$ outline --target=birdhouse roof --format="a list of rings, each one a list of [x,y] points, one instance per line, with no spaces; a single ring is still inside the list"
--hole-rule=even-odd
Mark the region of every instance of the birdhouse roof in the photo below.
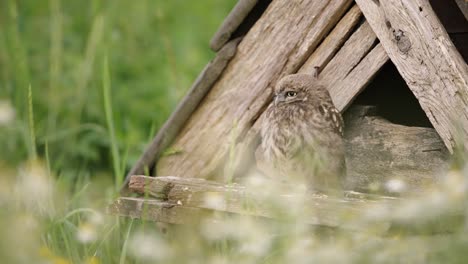
[[[449,150],[453,149],[456,138],[468,139],[468,66],[460,53],[455,47],[447,31],[464,35],[460,42],[466,41],[466,19],[445,28],[434,9],[437,5],[427,0],[418,1],[340,0],[323,1],[315,0],[300,1],[280,0],[239,0],[213,37],[209,45],[218,55],[204,68],[184,98],[161,129],[128,175],[142,174],[156,166],[159,174],[192,177],[209,177],[233,150],[232,145],[247,146],[253,142],[264,110],[271,100],[272,88],[281,77],[296,72],[318,74],[321,82],[327,86],[337,108],[343,112],[387,62],[391,61],[419,101],[422,108]],[[455,0],[459,8],[453,3],[441,6],[455,6],[456,12],[468,16],[466,0]],[[448,11],[453,19],[453,11]]]

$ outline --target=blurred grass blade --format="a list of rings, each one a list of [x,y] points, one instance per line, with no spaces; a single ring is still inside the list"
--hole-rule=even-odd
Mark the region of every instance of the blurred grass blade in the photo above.
[[[111,85],[108,61],[107,55],[104,60],[103,73],[103,89],[104,107],[109,136],[112,156],[113,168],[114,171],[116,188],[120,188],[119,187],[123,180],[123,175],[120,168],[121,161],[119,152],[118,147],[118,143],[115,134],[115,128],[114,126],[113,115],[111,97]]]
[[[29,85],[28,90],[28,116],[29,124],[30,144],[30,159],[32,160],[36,160],[37,158],[36,140],[34,124],[34,114],[33,109],[32,94],[32,90],[31,85]]]
[[[47,125],[48,133],[50,133],[56,129],[56,121],[58,113],[58,99],[57,95],[60,94],[60,79],[62,75],[63,33],[62,26],[63,28],[63,23],[60,0],[50,0],[50,50],[49,59],[50,63],[49,68],[49,99]]]
[[[119,262],[120,264],[124,264],[126,263],[125,260],[126,258],[128,245],[129,239],[131,232],[133,224],[134,219],[131,219],[127,231],[124,242],[122,246],[122,248]]]

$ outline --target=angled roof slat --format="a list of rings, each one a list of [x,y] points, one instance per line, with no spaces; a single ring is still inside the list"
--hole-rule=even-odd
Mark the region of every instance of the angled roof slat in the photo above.
[[[450,151],[453,151],[456,139],[461,138],[464,145],[468,140],[468,66],[454,46],[447,33],[434,12],[428,0],[381,0],[356,0],[364,15],[382,44],[388,55],[411,90],[418,100],[422,108]]]
[[[226,44],[211,62],[207,64],[183,99],[179,104],[176,109],[158,132],[156,136],[146,149],[142,155],[129,172],[126,177],[123,187],[125,189],[131,175],[140,174],[144,174],[146,170],[150,170],[151,168],[162,153],[169,145],[179,132],[192,113],[222,73],[230,60],[236,52],[237,46],[241,39],[239,38],[231,41]]]
[[[212,38],[210,42],[210,48],[215,51],[219,51],[223,46],[231,37],[236,30],[242,23],[255,6],[259,0],[239,0],[226,18]]]

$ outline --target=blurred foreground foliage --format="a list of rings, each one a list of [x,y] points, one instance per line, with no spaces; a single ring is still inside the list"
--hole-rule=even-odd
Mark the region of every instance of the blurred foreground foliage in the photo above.
[[[464,263],[467,257],[468,235],[467,172],[464,168],[465,155],[459,159],[460,166],[449,174],[441,190],[435,190],[413,199],[394,212],[379,208],[369,208],[369,215],[385,221],[392,216],[414,224],[433,219],[451,232],[436,232],[430,227],[422,227],[416,236],[395,232],[390,236],[381,236],[363,222],[363,232],[335,230],[303,224],[301,210],[272,197],[271,201],[277,209],[282,221],[267,221],[253,217],[236,217],[221,219],[195,219],[192,226],[170,226],[166,235],[155,223],[109,216],[104,209],[117,195],[116,191],[125,170],[131,166],[142,152],[145,145],[165,120],[196,76],[214,54],[207,48],[209,39],[236,0],[135,0],[46,1],[28,0],[0,0],[0,237],[0,259],[3,263],[238,263]],[[455,211],[458,221],[445,220],[445,216]]]
[[[12,165],[17,165],[31,155],[31,143],[28,134],[28,87],[31,86],[34,112],[34,127],[39,155],[43,157],[48,153],[52,170],[68,177],[85,177],[98,171],[108,172],[112,167],[110,146],[115,143],[123,158],[122,167],[129,168],[143,151],[145,145],[163,123],[204,66],[214,56],[208,47],[209,40],[235,2],[215,0],[189,1],[143,0],[132,1],[122,0],[65,1],[57,0],[42,1],[30,0],[0,0],[0,100],[9,100],[16,113],[16,119],[9,127],[0,129],[0,159]],[[108,57],[111,86],[112,117],[115,124],[116,142],[110,142],[103,102],[103,63]]]

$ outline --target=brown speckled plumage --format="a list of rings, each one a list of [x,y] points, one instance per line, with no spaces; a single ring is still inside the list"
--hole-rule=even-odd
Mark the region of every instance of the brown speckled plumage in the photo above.
[[[262,141],[257,154],[257,164],[260,170],[272,177],[279,177],[287,181],[301,181],[305,183],[313,190],[322,191],[330,189],[341,189],[345,168],[343,133],[343,121],[341,115],[334,105],[326,88],[320,85],[312,75],[295,74],[284,77],[278,84],[275,90],[275,99],[267,109],[265,118],[261,128],[261,135]]]

